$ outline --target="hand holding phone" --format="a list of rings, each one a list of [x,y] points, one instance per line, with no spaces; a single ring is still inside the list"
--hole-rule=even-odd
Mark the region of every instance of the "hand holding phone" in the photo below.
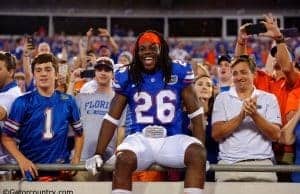
[[[68,64],[66,63],[64,64],[60,64],[59,67],[58,71],[60,75],[65,76],[65,78],[68,74]]]
[[[27,49],[30,50],[34,50],[35,46],[34,48],[33,37],[31,36],[27,36]]]
[[[95,70],[93,69],[89,70],[85,70],[81,72],[80,73],[80,77],[83,78],[94,78],[95,76]]]

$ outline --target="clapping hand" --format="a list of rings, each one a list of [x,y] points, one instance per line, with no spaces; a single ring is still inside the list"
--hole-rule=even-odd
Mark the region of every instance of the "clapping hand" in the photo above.
[[[251,98],[248,98],[244,100],[243,109],[246,114],[247,115],[252,117],[253,116],[256,114],[257,114],[257,96],[255,96]]]

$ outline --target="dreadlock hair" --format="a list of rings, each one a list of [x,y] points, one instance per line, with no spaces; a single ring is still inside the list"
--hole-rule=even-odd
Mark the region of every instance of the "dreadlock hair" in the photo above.
[[[165,84],[169,82],[171,78],[172,66],[171,59],[169,56],[169,48],[167,43],[163,38],[160,33],[157,32],[152,30],[147,30],[139,35],[137,39],[135,44],[132,63],[129,64],[129,79],[131,79],[136,86],[140,89],[140,85],[143,81],[142,75],[143,67],[143,63],[140,61],[138,53],[139,51],[139,46],[138,44],[140,39],[143,34],[148,32],[156,34],[159,38],[161,43],[160,53],[157,62],[156,68],[157,68],[162,70]]]

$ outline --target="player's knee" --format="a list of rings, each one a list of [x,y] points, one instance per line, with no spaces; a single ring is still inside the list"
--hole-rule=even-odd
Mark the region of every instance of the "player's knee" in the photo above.
[[[194,165],[205,164],[206,162],[206,151],[204,147],[198,144],[191,144],[187,149],[185,155],[185,163],[188,167],[190,165]]]
[[[121,151],[117,153],[116,162],[116,167],[117,167],[121,166],[122,168],[126,167],[125,169],[131,170],[135,170],[137,167],[137,159],[136,154],[131,151],[129,151],[125,150],[127,151]]]

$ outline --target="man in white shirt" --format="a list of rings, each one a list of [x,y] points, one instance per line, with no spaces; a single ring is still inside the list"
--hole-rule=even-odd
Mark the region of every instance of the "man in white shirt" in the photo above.
[[[231,87],[229,91],[221,93],[216,98],[213,110],[212,121],[212,135],[215,140],[219,142],[219,164],[258,165],[273,165],[272,160],[274,156],[272,148],[272,141],[277,141],[280,135],[281,118],[278,103],[274,95],[255,88],[253,84],[253,80],[255,69],[255,62],[249,56],[243,55],[238,57],[233,61],[231,66],[233,78],[234,87]],[[276,173],[254,172],[256,173],[246,172],[216,172],[216,181],[277,181]]]
[[[100,132],[100,128],[103,118],[108,111],[110,103],[115,93],[112,88],[113,68],[114,63],[110,58],[106,57],[101,57],[97,59],[97,63],[94,65],[95,71],[95,75],[94,79],[84,84],[76,98],[77,103],[81,113],[81,120],[83,124],[83,128],[85,129],[85,137],[84,144],[81,157],[81,161],[84,162],[89,158],[93,156],[95,152],[98,141],[98,137]],[[108,173],[103,176],[103,173],[99,174],[101,176],[94,176],[87,172],[79,172],[73,180],[82,181],[90,181],[105,180],[109,180],[111,175]],[[111,141],[108,146],[104,155],[104,160],[108,160],[114,154],[116,147],[116,133],[114,137]]]

